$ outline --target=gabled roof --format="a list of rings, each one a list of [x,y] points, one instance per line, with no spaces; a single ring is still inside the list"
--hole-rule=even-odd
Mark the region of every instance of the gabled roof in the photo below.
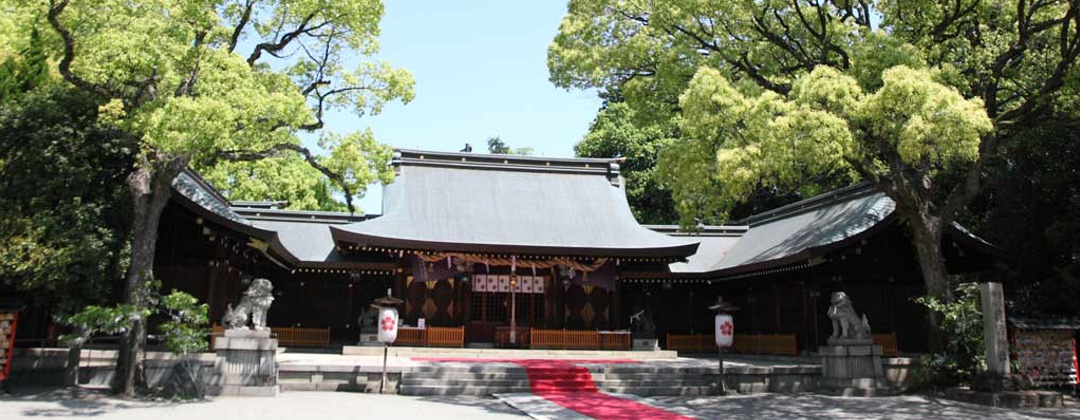
[[[329,223],[345,223],[359,220],[365,217],[329,212],[312,212],[265,209],[235,208],[230,206],[229,202],[195,172],[189,169],[182,172],[173,182],[173,201],[212,223],[261,241],[262,245],[257,246],[265,255],[276,263],[288,268],[305,267],[368,268],[382,268],[378,264],[348,261],[338,254],[329,231]]]
[[[354,224],[330,227],[335,240],[362,246],[418,250],[599,257],[643,257],[678,260],[693,254],[699,245],[696,239],[673,237],[652,231],[638,224],[627,203],[617,159],[559,159],[515,156],[397,150],[393,160],[398,176],[395,182],[384,189],[384,212],[382,217]]]
[[[868,234],[887,223],[896,206],[888,197],[864,183],[821,195],[735,222],[734,226],[711,227],[698,237],[701,241],[698,253],[690,257],[686,263],[676,263],[669,266],[671,273],[682,276],[699,277],[724,277],[793,264],[805,263],[827,251]]]

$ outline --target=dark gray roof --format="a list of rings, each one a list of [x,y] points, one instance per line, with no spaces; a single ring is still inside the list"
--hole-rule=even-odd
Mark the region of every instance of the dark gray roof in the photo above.
[[[687,262],[672,263],[669,266],[671,273],[700,273],[710,271],[717,261],[722,260],[734,247],[740,239],[741,235],[730,235],[728,236],[706,236],[695,238],[700,241],[698,252],[688,258]]]
[[[585,256],[683,258],[694,253],[699,242],[695,239],[673,237],[652,231],[638,224],[630,211],[616,161],[599,159],[555,159],[513,156],[423,152],[402,150],[396,152],[394,162],[398,175],[394,183],[384,188],[384,213],[379,218],[349,225],[330,227],[336,240],[367,246],[412,249],[487,253]]]
[[[336,250],[329,228],[332,224],[291,221],[274,221],[260,220],[254,222],[255,226],[264,229],[274,231],[281,246],[302,263],[325,263],[342,262],[346,260]]]
[[[866,232],[885,221],[895,208],[893,200],[865,185],[861,185],[835,191],[736,222],[750,226],[711,227],[714,232],[724,231],[724,234],[707,234],[697,238],[702,240],[698,252],[683,263],[674,263],[669,266],[670,271],[677,275],[720,277],[789,264],[806,263],[820,249],[843,242]]]
[[[188,200],[202,208],[230,221],[246,225],[251,225],[251,222],[242,217],[232,210],[227,200],[223,197],[211,186],[200,177],[189,170],[185,170],[174,179],[172,184],[174,191],[179,193]]]
[[[370,216],[363,214],[352,214],[343,212],[321,211],[289,210],[285,209],[251,208],[240,207],[233,205],[232,210],[239,215],[252,222],[261,220],[270,221],[293,222],[310,223],[314,222],[332,224],[342,224],[353,223],[370,219],[378,215]]]
[[[334,266],[341,268],[376,268],[377,264],[346,261],[336,252],[327,223],[312,223],[313,215],[318,220],[328,220],[332,222],[345,223],[357,220],[356,216],[326,212],[290,212],[278,210],[239,209],[230,207],[229,202],[193,171],[185,170],[173,182],[175,202],[215,224],[247,236],[258,239],[266,244],[266,255],[283,266],[304,267]],[[266,217],[256,216],[249,218],[243,215],[249,211],[274,214]],[[287,221],[273,221],[275,215]]]

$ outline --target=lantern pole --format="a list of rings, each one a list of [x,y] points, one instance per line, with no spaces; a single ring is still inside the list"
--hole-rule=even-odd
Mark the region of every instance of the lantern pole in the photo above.
[[[517,278],[516,274],[511,274],[510,280],[511,290],[511,308],[509,341],[512,347],[517,347],[516,342],[516,298],[515,287],[517,283]]]
[[[380,309],[379,324],[379,339],[384,345],[383,364],[382,375],[380,383],[379,394],[386,393],[388,349],[390,344],[397,339],[397,328],[398,312],[395,307],[404,301],[392,297],[392,289],[387,289],[387,296],[375,300],[371,306]],[[384,317],[383,311],[387,309],[387,313]]]
[[[384,343],[384,355],[383,360],[382,375],[380,385],[379,393],[381,394],[385,393],[386,384],[387,380],[387,367],[388,351],[389,343]]]
[[[723,347],[718,347],[718,353],[719,369],[718,367],[720,386],[720,395],[727,395],[727,390],[726,386],[725,373],[723,351]],[[385,380],[385,367],[384,369],[384,382]]]
[[[719,323],[722,315],[727,315],[728,312],[737,311],[739,308],[728,302],[723,301],[721,296],[718,296],[715,304],[708,308],[716,312],[716,322],[717,322],[715,334],[717,334],[718,360],[719,395],[727,395],[728,391],[726,386],[724,360],[724,345],[721,345],[721,341],[720,336],[723,332],[720,327]],[[733,328],[728,331],[733,336]],[[730,341],[725,345],[731,345]],[[728,325],[732,324],[728,320]]]

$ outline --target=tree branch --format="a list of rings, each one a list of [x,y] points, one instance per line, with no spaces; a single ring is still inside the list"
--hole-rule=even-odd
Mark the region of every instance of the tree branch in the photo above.
[[[254,65],[261,56],[263,52],[267,52],[273,55],[286,47],[295,39],[301,35],[329,24],[330,20],[310,28],[306,27],[315,16],[315,13],[311,13],[300,22],[296,29],[283,35],[277,42],[264,42],[257,45],[247,60],[249,65]]]
[[[254,4],[254,0],[247,0],[245,3],[245,7],[240,19],[234,29],[230,38],[228,52],[234,52],[240,37],[250,19]]]
[[[312,167],[320,172],[330,180],[339,186],[342,190],[350,213],[355,213],[355,207],[353,203],[353,192],[347,183],[343,175],[335,172],[320,163],[317,156],[313,154],[310,150],[302,146],[294,144],[282,143],[260,151],[224,151],[217,154],[216,158],[235,162],[250,161],[256,161],[268,158],[274,157],[283,152],[294,152],[298,154]]]
[[[71,33],[59,20],[59,16],[69,4],[71,0],[63,0],[58,3],[51,3],[47,16],[50,25],[60,36],[63,42],[64,54],[58,66],[59,71],[64,79],[79,89],[104,97],[109,98],[114,97],[114,93],[103,86],[92,83],[74,74],[71,70],[71,65],[75,57],[75,40]]]

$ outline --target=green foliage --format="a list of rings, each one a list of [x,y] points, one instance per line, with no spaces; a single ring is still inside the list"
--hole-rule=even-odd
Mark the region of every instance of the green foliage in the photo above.
[[[597,115],[585,137],[575,145],[575,154],[580,157],[603,158],[626,158],[620,165],[620,173],[625,177],[627,199],[639,224],[673,224],[677,219],[670,189],[662,185],[657,175],[655,166],[660,151],[674,140],[675,132],[671,125],[651,124],[639,128],[634,110],[624,103],[611,103]]]
[[[133,320],[138,319],[144,319],[152,313],[148,308],[138,308],[133,305],[125,304],[120,304],[115,306],[108,307],[93,305],[87,306],[82,310],[62,320],[64,324],[73,327],[74,333],[60,337],[64,340],[85,340],[96,334],[107,334],[112,335],[127,332],[131,327]]]
[[[170,194],[171,182],[190,163],[208,169],[220,161],[255,161],[277,156],[283,150],[297,153],[342,191],[348,209],[353,210],[352,201],[369,179],[387,178],[370,172],[379,158],[357,161],[357,156],[384,155],[385,147],[375,149],[368,133],[338,137],[320,132],[328,148],[322,156],[301,145],[303,134],[323,130],[325,113],[339,111],[357,115],[378,114],[387,102],[413,99],[413,79],[408,72],[370,58],[378,51],[379,24],[384,10],[380,0],[279,0],[271,2],[237,2],[225,0],[150,0],[134,2],[124,0],[31,2],[0,0],[0,41],[2,58],[17,53],[7,45],[27,45],[34,30],[40,30],[45,52],[66,84],[99,100],[99,120],[124,130],[127,147],[135,153],[134,174],[126,178],[133,206],[132,253],[123,299],[142,308],[142,284],[152,277],[156,233],[147,228],[156,226]],[[135,394],[138,358],[146,334],[142,321],[137,320],[122,352],[117,377],[127,395]]]
[[[0,281],[48,302],[61,313],[71,313],[88,304],[96,304],[105,300],[113,282],[121,277],[126,263],[126,233],[129,229],[127,202],[123,179],[131,171],[133,150],[127,147],[124,134],[115,128],[97,121],[97,102],[89,96],[67,88],[47,86],[9,98],[0,109],[0,264]]]
[[[950,302],[946,302],[934,296],[917,297],[916,302],[923,305],[940,316],[939,329],[946,338],[946,344],[942,352],[924,357],[921,363],[927,370],[926,374],[931,385],[940,387],[953,386],[969,383],[975,373],[986,370],[983,329],[979,289],[976,283],[960,284],[956,291],[956,299]]]
[[[502,154],[525,155],[530,155],[534,153],[534,150],[530,147],[511,148],[504,143],[499,136],[492,136],[487,141],[489,154]]]
[[[288,201],[290,209],[301,210],[348,211],[348,206],[334,197],[345,193],[340,183],[345,183],[351,193],[354,202],[362,198],[369,185],[378,182],[385,184],[392,182],[393,172],[389,164],[393,152],[392,147],[377,142],[368,130],[347,135],[329,134],[318,143],[322,149],[331,151],[329,155],[313,156],[319,166],[342,178],[339,182],[328,182],[325,175],[298,155],[287,151],[279,152],[272,157],[251,162],[219,161],[212,166],[194,165],[202,176],[213,185],[220,187],[219,191],[229,200],[260,200]]]
[[[169,319],[160,326],[165,336],[164,342],[167,349],[174,353],[184,355],[201,352],[207,350],[208,318],[208,305],[199,303],[195,297],[183,292],[173,290],[170,294],[162,298],[162,310]]]
[[[266,188],[296,199],[302,208],[332,207],[332,203],[318,203],[302,188],[316,186],[315,180],[297,181],[295,176],[328,177],[338,191],[349,190],[347,202],[362,195],[368,181],[388,179],[381,161],[389,152],[365,131],[347,135],[322,134],[324,155],[302,149],[300,133],[323,129],[323,115],[338,110],[359,115],[380,113],[387,101],[411,101],[413,80],[407,72],[367,58],[375,54],[383,5],[379,0],[285,0],[272,2],[188,1],[127,1],[71,2],[65,0],[46,4],[4,1],[0,5],[7,12],[0,25],[16,30],[9,38],[17,45],[28,44],[39,30],[47,56],[70,59],[70,67],[59,66],[64,80],[109,102],[101,108],[113,123],[133,135],[144,166],[160,168],[167,161],[194,162],[200,170],[211,171],[222,160],[251,161],[301,151],[309,165],[323,165],[319,172],[295,169],[296,159],[274,159],[286,168],[274,170],[264,167],[251,171],[288,172],[292,177],[269,177],[245,184],[245,178],[220,177],[220,188],[239,191],[238,199],[252,198],[243,194]],[[66,58],[64,46],[69,43],[77,45]],[[7,58],[26,60],[12,50]],[[244,169],[227,167],[216,170]]]
[[[758,95],[745,95],[716,69],[704,68],[699,71],[680,100],[682,112],[681,129],[687,135],[666,152],[660,163],[661,174],[672,181],[682,217],[726,218],[728,211],[760,185],[787,187],[797,185],[809,176],[854,170],[868,177],[886,178],[898,170],[917,172],[932,177],[954,165],[969,164],[976,158],[980,136],[990,131],[991,124],[979,100],[966,100],[954,89],[934,82],[928,72],[900,66],[887,70],[882,76],[882,86],[875,92],[863,92],[856,80],[828,67],[819,67],[807,75],[794,80],[791,92],[786,97],[767,91]],[[712,177],[712,182],[701,182],[702,173]]]
[[[601,96],[625,102],[641,116],[656,121],[677,120],[682,133],[660,160],[660,177],[669,184],[684,226],[697,220],[724,221],[736,205],[754,196],[755,187],[789,190],[808,180],[860,178],[874,184],[897,203],[897,210],[910,228],[928,290],[944,298],[949,292],[940,246],[941,236],[977,191],[987,151],[995,151],[997,140],[1057,110],[1076,109],[1078,71],[1074,63],[1080,52],[1080,28],[1071,18],[1080,12],[1080,3],[1060,1],[1032,2],[1014,0],[938,2],[877,0],[861,2],[760,1],[716,2],[692,0],[572,0],[547,54],[552,83],[565,88],[598,89]]]
[[[1074,116],[1060,115],[1010,137],[989,166],[988,188],[973,210],[977,216],[970,222],[986,240],[1002,248],[1002,253],[1011,257],[1007,270],[1011,277],[1006,290],[1011,301],[1010,314],[1037,317],[1080,317],[1080,264],[1080,188],[1080,149],[1080,121]]]
[[[48,67],[49,64],[43,47],[39,30],[31,30],[27,45],[16,55],[10,55],[0,63],[0,104],[20,95],[31,91],[38,87],[46,85],[51,79]]]

